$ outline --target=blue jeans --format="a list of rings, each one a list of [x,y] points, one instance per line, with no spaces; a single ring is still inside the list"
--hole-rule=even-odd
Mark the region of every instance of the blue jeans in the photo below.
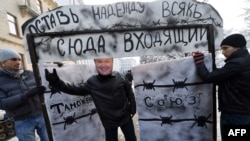
[[[229,114],[221,112],[220,123],[221,135],[222,141],[226,140],[224,139],[224,135],[228,134],[223,132],[225,132],[225,127],[228,125],[250,125],[250,115],[245,115]]]
[[[19,140],[20,141],[36,141],[35,132],[36,129],[38,134],[40,138],[40,141],[49,141],[49,138],[48,138],[46,126],[43,115],[41,114],[27,118],[23,120],[16,120],[15,123],[15,129],[16,135]]]
[[[136,137],[134,128],[133,121],[134,120],[130,119],[122,126],[120,126],[121,129],[124,135],[126,141],[136,141]],[[106,141],[118,141],[118,127],[114,128],[105,128]]]

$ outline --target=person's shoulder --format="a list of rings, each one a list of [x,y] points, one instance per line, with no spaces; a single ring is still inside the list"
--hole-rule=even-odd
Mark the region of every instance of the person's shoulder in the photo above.
[[[0,68],[0,76],[2,76],[2,68]]]
[[[33,71],[24,69],[23,72],[23,73],[28,74],[33,74],[34,72]]]
[[[6,76],[6,74],[3,69],[4,68],[0,68],[0,76],[3,77],[1,76]]]
[[[112,74],[112,76],[122,76],[123,77],[125,75],[117,71],[113,71]]]
[[[97,79],[97,75],[91,75],[87,80],[88,82],[93,81],[95,81]]]
[[[112,74],[114,76],[118,78],[121,78],[122,80],[126,80],[126,78],[125,74],[121,73],[117,71],[113,71]]]
[[[117,75],[121,74],[121,73],[117,71],[113,71],[112,74]]]
[[[33,73],[33,71],[25,69],[22,71],[26,72]]]

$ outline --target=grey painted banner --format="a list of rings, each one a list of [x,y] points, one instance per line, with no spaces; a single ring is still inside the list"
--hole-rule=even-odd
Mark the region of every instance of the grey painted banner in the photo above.
[[[212,33],[215,39],[215,47],[219,47],[219,43],[223,37],[223,23],[222,19],[215,9],[211,5],[191,0],[159,0],[151,2],[120,2],[112,4],[102,5],[65,6],[52,10],[26,22],[23,26],[24,37],[25,45],[28,52],[28,45],[26,35],[30,34],[34,35],[34,43],[31,47],[36,49],[40,57],[39,62],[66,60],[72,60],[110,56],[115,57],[123,57],[149,55],[153,55],[190,52],[196,50],[203,50],[207,49],[208,43],[206,36],[208,31],[203,27],[197,27],[197,25],[212,25],[214,30]]]
[[[136,31],[136,30],[131,31],[117,32],[89,33],[80,33],[72,35],[52,36],[43,36],[35,37],[36,51],[40,61],[44,62],[48,62],[68,60],[77,60],[94,58],[103,57],[130,57],[144,55],[164,55],[171,52],[172,53],[189,52],[197,50],[207,50],[208,41],[207,40],[207,29],[203,27],[184,28],[174,29],[167,29],[165,28],[147,31],[145,30]]]
[[[139,124],[141,141],[213,141],[213,127],[216,125],[213,120],[214,115],[213,108],[213,85],[204,83],[202,81],[198,76],[194,65],[193,57],[187,57],[185,58],[177,59],[170,61],[166,61],[141,65],[133,68],[132,71],[134,78],[134,85],[135,89]],[[205,63],[209,70],[212,70],[212,59],[210,54],[205,57]]]
[[[54,91],[50,88],[48,82],[42,77],[43,85],[47,87],[47,91],[44,95],[44,101],[46,108],[48,116],[49,124],[51,128],[52,133],[53,141],[104,141],[105,138],[104,129],[91,96],[90,95],[86,96],[75,96],[66,94],[62,92]],[[41,76],[45,76],[44,71],[46,67],[51,73],[54,67],[57,71],[59,78],[67,82],[76,84],[80,84],[86,81],[90,75],[96,74],[95,67],[92,65],[77,64],[72,65],[68,65],[64,64],[63,66],[59,67],[53,64],[45,64],[39,66],[41,72]]]

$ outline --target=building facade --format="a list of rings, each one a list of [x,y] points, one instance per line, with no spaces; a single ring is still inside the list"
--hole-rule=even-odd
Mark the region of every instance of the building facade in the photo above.
[[[26,21],[43,13],[58,7],[57,3],[53,0],[1,0],[0,3],[0,15],[1,19],[0,26],[0,49],[3,48],[11,48],[19,52],[22,57],[23,65],[24,69],[32,69],[32,65],[28,63],[27,59],[28,55],[26,55],[25,50],[21,27]]]
[[[123,58],[119,59],[121,60],[121,65],[120,72],[124,73],[125,75],[129,69],[130,70],[134,67],[138,65],[139,61],[137,61],[135,57],[126,57],[128,58]]]

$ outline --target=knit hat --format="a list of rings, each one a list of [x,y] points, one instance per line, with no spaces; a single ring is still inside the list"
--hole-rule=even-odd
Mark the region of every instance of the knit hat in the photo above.
[[[8,48],[3,48],[5,49],[0,49],[0,62],[3,62],[10,59],[15,58],[20,58],[21,60],[21,57],[19,53],[12,49]]]
[[[221,47],[223,45],[228,45],[230,46],[239,48],[246,47],[246,42],[247,44],[245,37],[241,34],[234,34],[230,35],[224,39],[221,43]]]

